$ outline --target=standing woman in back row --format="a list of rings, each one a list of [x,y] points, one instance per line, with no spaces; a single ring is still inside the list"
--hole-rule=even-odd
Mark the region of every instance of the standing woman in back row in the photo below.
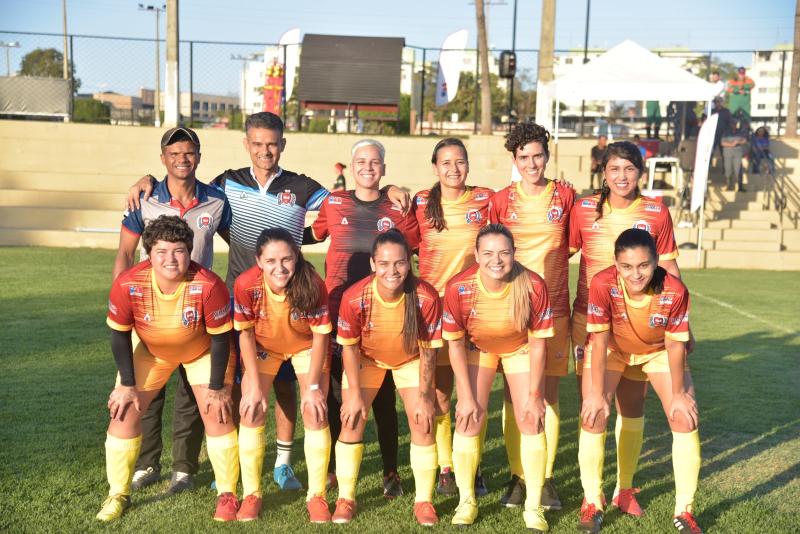
[[[570,223],[569,240],[570,254],[581,251],[577,293],[573,306],[571,333],[575,357],[575,365],[580,394],[586,330],[589,287],[596,274],[614,264],[614,242],[625,229],[636,228],[646,230],[655,240],[658,265],[674,276],[680,279],[680,272],[676,262],[678,251],[674,237],[672,219],[666,206],[659,200],[641,195],[638,184],[644,169],[641,153],[636,145],[625,141],[610,144],[601,163],[604,178],[601,192],[579,199],[573,208]],[[633,485],[633,476],[636,470],[644,434],[644,399],[647,388],[647,377],[638,367],[626,367],[616,390],[617,412],[615,431],[617,446],[617,483],[612,503],[625,513],[636,516],[642,515],[642,510],[635,496],[638,491]],[[580,433],[581,444],[588,437],[588,433]]]
[[[429,189],[421,191],[415,195],[412,205],[419,225],[420,238],[419,253],[419,269],[420,277],[431,284],[443,298],[447,280],[475,263],[473,248],[478,232],[488,221],[488,209],[494,190],[478,186],[467,186],[466,181],[469,171],[468,154],[463,142],[455,138],[444,138],[435,145],[431,159],[433,170],[439,181]],[[447,347],[437,348],[436,385],[436,441],[440,473],[436,492],[443,494],[455,494],[457,490],[452,465],[452,442],[450,404],[453,388],[453,372],[450,362]],[[479,479],[478,486],[486,488]]]

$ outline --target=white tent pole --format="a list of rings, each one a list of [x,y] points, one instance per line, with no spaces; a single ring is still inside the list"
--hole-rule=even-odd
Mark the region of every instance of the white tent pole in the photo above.
[[[557,97],[555,100],[555,124],[554,141],[557,145],[559,138],[559,125],[560,119],[559,104],[559,100]]]
[[[701,268],[702,264],[703,234],[705,218],[704,212],[705,208],[705,200],[700,209],[699,225],[698,232],[697,257],[697,268]]]

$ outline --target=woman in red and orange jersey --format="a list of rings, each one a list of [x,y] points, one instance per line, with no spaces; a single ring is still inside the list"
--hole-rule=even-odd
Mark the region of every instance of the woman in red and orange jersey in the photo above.
[[[325,498],[327,466],[331,443],[326,400],[329,382],[329,368],[326,364],[331,326],[328,311],[328,296],[323,282],[310,263],[304,259],[299,247],[287,230],[277,228],[263,230],[258,238],[255,251],[256,265],[242,273],[235,281],[234,327],[240,332],[240,348],[243,367],[242,396],[240,407],[241,422],[239,436],[239,446],[244,499],[236,517],[242,522],[257,519],[262,506],[261,477],[264,452],[264,427],[268,395],[281,365],[288,359],[296,372],[302,395],[301,408],[305,430],[305,449],[309,480],[307,499],[307,508],[311,523],[330,522],[330,512]]]
[[[217,484],[218,499],[214,519],[224,521],[235,519],[238,504],[235,495],[239,472],[236,430],[231,415],[231,388],[234,366],[231,356],[230,333],[231,328],[229,294],[224,282],[215,274],[190,260],[193,243],[193,231],[181,217],[161,215],[144,228],[142,239],[148,259],[123,272],[115,280],[109,295],[107,323],[112,330],[111,347],[118,370],[117,384],[107,400],[111,417],[105,446],[109,494],[96,518],[104,523],[119,518],[130,505],[130,492],[134,466],[142,443],[142,416],[176,369],[182,365],[198,402],[205,429],[208,454]],[[133,329],[140,341],[134,351],[132,344]]]
[[[542,501],[544,509],[560,510],[561,504],[553,479],[553,468],[558,445],[560,424],[559,393],[560,378],[568,374],[569,348],[569,289],[568,282],[569,264],[568,229],[571,210],[575,199],[575,190],[563,183],[547,179],[545,175],[549,156],[549,132],[541,126],[530,122],[523,122],[514,127],[506,138],[505,148],[512,153],[513,163],[521,175],[521,181],[498,191],[493,198],[489,216],[492,223],[500,223],[511,229],[517,244],[515,258],[525,267],[537,273],[545,280],[553,312],[554,336],[546,340],[545,401],[546,406],[545,429],[548,457]],[[524,500],[524,485],[520,453],[520,435],[516,425],[509,392],[506,384],[503,420],[504,436],[512,477],[500,504],[510,507],[521,506]]]
[[[420,277],[434,286],[440,296],[444,295],[446,283],[452,277],[475,263],[473,244],[479,231],[488,221],[488,208],[494,191],[488,188],[466,185],[469,167],[467,150],[462,141],[455,138],[446,138],[439,141],[434,148],[431,159],[433,170],[439,181],[430,188],[415,194],[412,204],[420,231],[419,266]],[[441,494],[455,494],[457,490],[452,465],[452,437],[450,411],[450,401],[453,389],[453,375],[446,346],[437,350],[436,385],[436,438],[438,461],[440,471],[437,492]],[[486,493],[485,486],[478,470],[476,491]]]
[[[456,407],[456,431],[453,443],[453,457],[460,502],[451,523],[457,525],[472,525],[478,512],[474,489],[474,475],[479,461],[480,433],[486,419],[489,395],[498,365],[502,362],[511,393],[513,409],[522,434],[521,443],[523,471],[527,484],[527,497],[523,514],[527,528],[536,532],[545,532],[548,528],[540,503],[546,463],[546,447],[543,429],[545,412],[544,401],[545,339],[553,335],[552,316],[546,287],[541,277],[515,261],[514,238],[504,225],[490,224],[481,229],[476,239],[474,255],[477,263],[451,279],[446,286],[443,337],[448,340],[451,364],[455,375],[458,400]]]
[[[645,169],[639,148],[629,141],[609,144],[602,163],[604,178],[601,192],[578,199],[572,211],[569,236],[570,253],[581,252],[577,294],[573,304],[571,334],[575,356],[575,364],[580,393],[581,377],[586,336],[586,313],[590,283],[595,274],[614,264],[614,242],[621,232],[630,228],[638,228],[648,231],[656,242],[659,265],[680,279],[680,272],[676,262],[678,251],[675,241],[671,216],[666,206],[659,200],[641,195],[638,182]],[[618,415],[615,427],[617,441],[618,479],[612,503],[626,513],[637,516],[643,512],[635,497],[637,492],[632,483],[642,445],[644,424],[644,398],[647,387],[647,377],[636,368],[626,368],[616,392]]]
[[[589,336],[584,362],[586,377],[583,382],[582,430],[579,440],[579,459],[581,478],[585,496],[580,515],[580,531],[599,533],[603,520],[604,497],[602,487],[605,434],[611,399],[626,369],[633,367],[648,377],[664,408],[673,437],[672,458],[675,475],[676,499],[673,524],[680,533],[703,534],[693,515],[693,502],[701,463],[699,438],[697,430],[698,411],[693,392],[691,375],[686,365],[687,345],[689,341],[689,294],[682,282],[659,265],[657,244],[648,231],[633,228],[623,231],[614,244],[615,264],[594,275],[590,284],[587,312]]]
[[[441,302],[436,290],[428,283],[415,277],[411,271],[411,249],[399,229],[391,229],[375,237],[370,260],[373,274],[357,282],[346,290],[342,297],[337,329],[337,342],[343,346],[342,359],[345,377],[342,383],[341,433],[336,444],[336,472],[339,488],[339,497],[333,517],[333,523],[349,523],[356,513],[355,490],[364,446],[362,440],[368,412],[389,370],[405,407],[411,438],[411,465],[416,487],[414,510],[415,519],[420,525],[431,526],[439,521],[432,503],[437,467],[433,419],[435,349],[441,346]]]

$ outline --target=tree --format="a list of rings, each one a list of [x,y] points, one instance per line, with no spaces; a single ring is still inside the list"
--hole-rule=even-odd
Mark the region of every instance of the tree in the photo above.
[[[692,72],[696,72],[698,77],[708,80],[711,72],[714,71],[718,72],[721,80],[725,80],[736,79],[738,66],[732,63],[723,61],[718,57],[712,55],[709,70],[709,63],[707,58],[693,58],[687,61],[687,65]]]
[[[108,105],[97,100],[85,98],[75,99],[72,119],[74,122],[97,123],[109,124],[110,120],[110,110]]]
[[[434,119],[438,121],[449,121],[452,114],[456,113],[461,121],[474,121],[475,102],[476,98],[475,75],[471,72],[462,72],[459,81],[459,88],[455,98],[449,103],[443,106],[437,107],[435,103],[435,96],[434,91],[426,91],[425,100],[425,111],[434,111]],[[498,85],[499,77],[495,74],[489,73],[489,85],[491,99],[490,114],[491,120],[498,120],[505,113],[508,98],[505,90]],[[426,73],[426,87],[436,87],[436,75],[437,69],[434,64]]]
[[[480,133],[483,135],[491,135],[492,131],[491,112],[491,89],[489,72],[488,51],[488,41],[483,0],[475,0],[476,14],[476,19],[478,34],[478,58],[480,66],[481,112],[481,121]]]
[[[791,72],[789,83],[789,97],[785,135],[793,138],[797,137],[798,97],[798,84],[800,84],[800,0],[797,0],[796,5],[794,28],[794,37]]]
[[[37,48],[24,56],[22,60],[19,75],[24,76],[46,77],[59,78],[63,78],[63,54],[55,48]],[[71,76],[73,79],[73,91],[77,92],[82,82],[74,76],[74,63],[70,60],[69,65]]]

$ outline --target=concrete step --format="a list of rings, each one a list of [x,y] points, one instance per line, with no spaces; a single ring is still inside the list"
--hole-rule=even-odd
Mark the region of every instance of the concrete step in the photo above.
[[[784,247],[788,250],[800,250],[800,230],[794,229],[790,230],[783,230],[782,237],[782,243]]]
[[[60,172],[4,170],[0,171],[0,189],[8,189],[46,191],[51,191],[58,188],[62,188],[80,192],[103,192],[123,194],[144,174],[104,174],[93,172]]]
[[[116,193],[100,193],[90,192],[30,190],[0,189],[0,207],[22,207],[57,208],[106,210],[116,210],[122,214],[125,195]]]
[[[707,248],[710,250],[721,250],[745,252],[778,252],[782,249],[780,243],[765,241],[746,241],[724,240],[713,240]],[[704,245],[706,243],[704,239]]]
[[[800,270],[800,252],[761,252],[756,254],[727,250],[706,250],[705,255],[705,268],[728,268],[791,271]]]
[[[119,230],[122,218],[121,211],[50,208],[10,207],[1,207],[0,212],[0,228],[60,230],[93,229],[107,230],[116,234]]]
[[[764,230],[724,229],[726,230],[722,230],[723,235],[722,238],[727,241],[755,241],[780,243],[781,237],[781,230],[776,229]]]
[[[723,219],[718,220],[708,221],[706,224],[706,228],[719,229],[726,229],[730,228],[735,229],[758,230],[767,230],[778,226],[769,221],[755,220]]]

